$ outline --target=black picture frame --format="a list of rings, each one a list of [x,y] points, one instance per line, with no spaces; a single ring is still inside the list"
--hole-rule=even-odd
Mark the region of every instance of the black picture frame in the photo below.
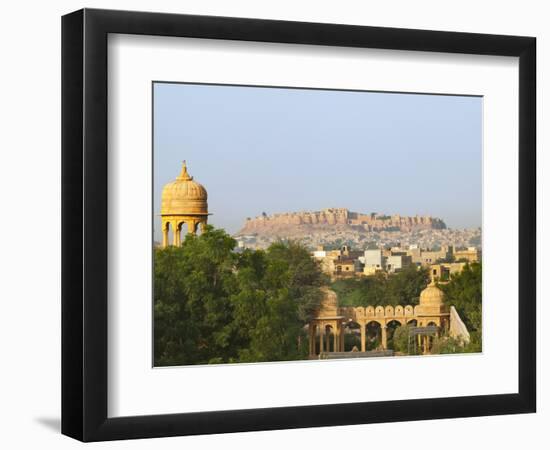
[[[83,9],[62,17],[62,433],[83,441],[92,441],[342,425],[536,412],[536,57],[536,38],[529,37],[463,33],[220,17]],[[107,37],[110,33],[219,39],[333,46],[510,56],[519,57],[519,292],[519,380],[518,393],[473,396],[288,407],[107,418],[108,385],[107,374],[107,193]]]

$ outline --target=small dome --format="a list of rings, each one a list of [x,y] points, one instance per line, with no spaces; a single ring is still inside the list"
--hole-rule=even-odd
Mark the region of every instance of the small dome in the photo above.
[[[207,191],[200,183],[193,181],[193,177],[188,174],[185,160],[181,172],[176,180],[165,185],[162,192],[161,203],[161,215],[204,215],[208,214],[207,195]]]
[[[443,305],[445,296],[443,291],[436,286],[436,285],[433,279],[432,282],[421,292],[420,297],[420,306],[438,306]]]
[[[320,316],[328,316],[337,315],[338,309],[338,298],[336,292],[335,292],[327,287],[322,287],[321,289],[323,296],[320,306]]]

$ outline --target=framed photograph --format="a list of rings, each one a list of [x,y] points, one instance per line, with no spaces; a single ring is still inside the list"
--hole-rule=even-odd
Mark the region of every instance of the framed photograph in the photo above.
[[[536,39],[525,37],[233,18],[84,9],[62,17],[62,206],[62,433],[83,441],[93,441],[535,412],[536,396],[536,141]]]

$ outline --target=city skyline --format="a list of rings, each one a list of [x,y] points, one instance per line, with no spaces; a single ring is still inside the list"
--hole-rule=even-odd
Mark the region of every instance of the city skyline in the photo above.
[[[160,239],[159,203],[162,187],[179,175],[182,160],[187,160],[190,174],[209,191],[209,223],[233,233],[240,229],[247,217],[284,212],[320,210],[335,207],[366,213],[374,211],[390,215],[399,214],[406,216],[425,215],[441,218],[451,228],[473,228],[481,226],[481,129],[482,98],[476,97],[224,86],[154,83],[154,193],[155,241]]]

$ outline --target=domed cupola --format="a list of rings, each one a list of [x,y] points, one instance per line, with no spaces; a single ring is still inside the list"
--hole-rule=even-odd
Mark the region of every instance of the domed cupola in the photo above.
[[[449,311],[445,303],[445,294],[436,284],[433,278],[426,288],[421,292],[420,296],[419,305],[417,309],[419,315],[424,315],[443,314]]]
[[[195,234],[199,224],[203,227],[207,224],[208,214],[208,195],[204,186],[194,180],[188,173],[186,163],[184,160],[180,175],[173,181],[166,184],[163,189],[161,199],[161,210],[162,232],[163,239],[162,246],[167,247],[169,239],[169,233],[172,232],[172,244],[177,246],[181,244],[181,233],[183,225],[186,224],[188,233]]]
[[[207,193],[206,189],[199,183],[193,180],[193,177],[188,174],[186,162],[184,161],[180,175],[172,182],[165,185],[162,192],[161,211],[161,215],[177,215],[200,214],[208,214]]]
[[[443,291],[436,285],[433,279],[428,286],[421,292],[420,297],[420,305],[425,306],[438,306],[444,303],[445,296]]]

